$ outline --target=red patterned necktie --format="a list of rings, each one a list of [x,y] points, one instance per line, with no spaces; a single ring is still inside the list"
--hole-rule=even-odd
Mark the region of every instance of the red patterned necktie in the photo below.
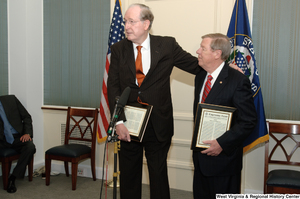
[[[138,51],[137,57],[135,62],[136,66],[136,76],[138,83],[139,87],[140,87],[145,77],[144,72],[143,74],[142,59],[141,50],[142,46],[138,46],[136,47]]]
[[[210,75],[208,75],[207,80],[205,84],[205,86],[202,97],[201,103],[205,102],[205,100],[207,96],[211,89],[211,84],[212,76]]]

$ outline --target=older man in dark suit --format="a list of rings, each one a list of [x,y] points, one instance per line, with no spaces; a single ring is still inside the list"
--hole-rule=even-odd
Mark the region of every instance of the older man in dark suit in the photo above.
[[[24,107],[17,98],[13,95],[8,95],[4,96],[0,96],[0,148],[11,148],[21,153],[16,166],[13,171],[8,180],[8,187],[7,192],[12,193],[16,192],[15,179],[18,178],[24,177],[26,167],[36,150],[32,140],[33,135],[32,120],[30,115]]]
[[[166,199],[170,198],[169,187],[167,172],[167,156],[173,134],[173,114],[170,87],[170,75],[174,66],[191,73],[195,74],[202,69],[198,66],[197,59],[182,49],[178,44],[174,38],[150,35],[149,32],[154,18],[152,13],[147,6],[139,4],[134,4],[129,7],[124,16],[125,24],[125,29],[127,38],[115,44],[111,48],[111,62],[108,77],[108,95],[110,108],[113,110],[116,96],[120,96],[123,91],[126,87],[131,87],[131,92],[128,100],[128,104],[140,102],[153,105],[152,113],[142,142],[131,142],[129,133],[126,127],[121,123],[116,125],[116,132],[121,140],[120,161],[120,190],[121,198],[128,199],[126,198],[134,199],[141,198],[142,167],[143,163],[143,149],[147,160],[150,182],[150,191],[151,198],[160,199]],[[138,69],[135,63],[139,56],[139,51],[136,46],[141,46],[141,53],[142,69]],[[142,72],[143,80],[139,80],[141,79],[135,75]]]
[[[195,79],[195,88],[194,117],[199,102],[232,107],[236,108],[236,114],[231,129],[215,140],[202,141],[211,146],[207,149],[193,152],[194,169],[194,181],[193,190],[195,199],[210,199],[215,198],[215,193],[239,193],[242,164],[243,148],[243,142],[253,130],[256,124],[256,113],[251,90],[250,81],[245,75],[233,69],[225,62],[230,55],[231,47],[228,37],[222,34],[217,33],[203,36],[200,47],[197,51],[199,64],[205,70],[198,73]],[[206,82],[210,87],[210,91],[205,86]]]

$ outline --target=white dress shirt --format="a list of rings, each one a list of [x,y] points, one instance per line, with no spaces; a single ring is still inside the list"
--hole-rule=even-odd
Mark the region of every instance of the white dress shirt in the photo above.
[[[143,72],[145,76],[146,76],[150,68],[151,60],[150,42],[150,38],[149,33],[146,39],[141,45],[142,46],[141,50],[142,58],[142,62]],[[139,46],[133,43],[133,47],[135,59],[136,59],[137,55],[138,52],[136,47]],[[136,84],[138,85],[137,81],[136,79]]]
[[[205,84],[207,80],[208,75],[211,75],[212,76],[211,85],[211,90],[213,86],[215,82],[215,81],[220,73],[225,64],[225,62],[224,62],[211,74],[207,73],[207,74],[204,80],[204,83],[200,92],[200,96],[199,100],[201,103],[204,87],[205,89]]]

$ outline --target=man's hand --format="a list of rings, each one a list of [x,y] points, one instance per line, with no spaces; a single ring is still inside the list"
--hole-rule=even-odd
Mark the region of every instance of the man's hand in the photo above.
[[[223,150],[217,141],[218,140],[207,140],[202,142],[205,144],[210,144],[210,147],[208,149],[204,150],[200,153],[205,154],[206,154],[210,156],[218,156],[222,151]]]
[[[20,141],[24,142],[31,141],[32,140],[29,134],[23,134],[25,135],[21,136]]]
[[[118,136],[118,139],[121,140],[129,142],[131,141],[128,129],[127,129],[123,123],[116,125],[116,132]]]
[[[236,70],[237,70],[242,73],[244,74],[244,73],[241,68],[240,69],[237,65],[230,63],[229,66]]]

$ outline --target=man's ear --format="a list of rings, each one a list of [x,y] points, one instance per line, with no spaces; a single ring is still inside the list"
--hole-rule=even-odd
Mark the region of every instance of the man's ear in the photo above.
[[[222,51],[220,50],[216,50],[214,51],[215,55],[215,59],[220,59],[222,55]]]
[[[147,30],[148,30],[150,25],[150,21],[149,20],[145,20],[144,23],[144,29]]]

